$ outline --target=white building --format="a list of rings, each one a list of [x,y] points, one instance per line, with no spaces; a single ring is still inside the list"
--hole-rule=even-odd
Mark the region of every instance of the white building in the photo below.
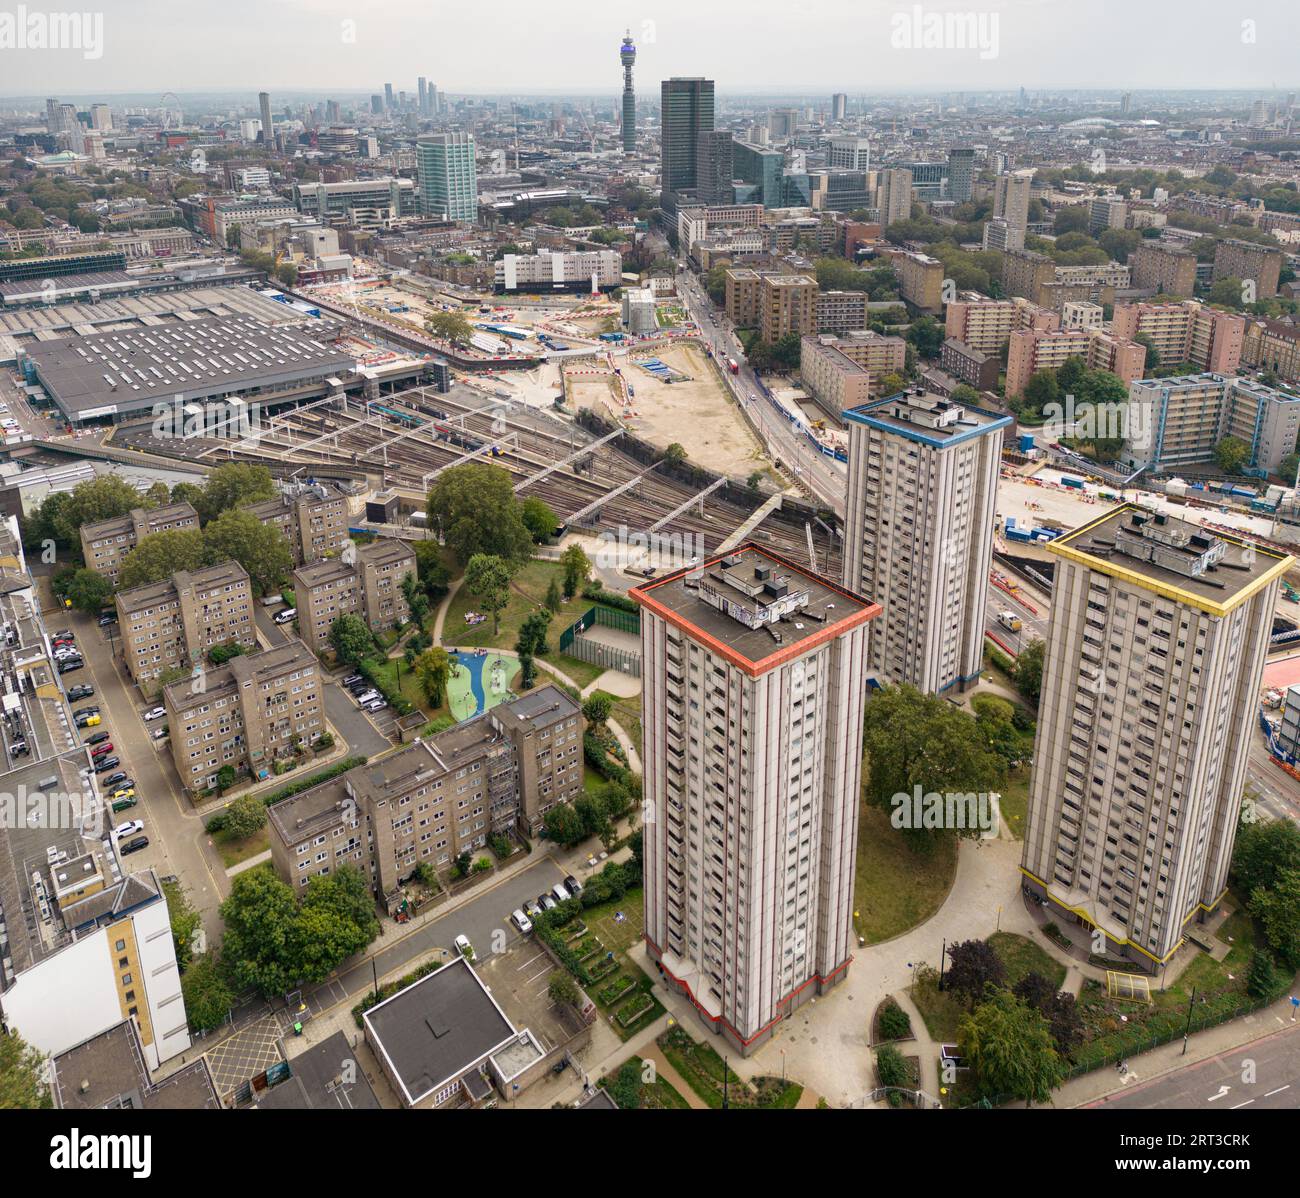
[[[616,250],[560,252],[544,250],[534,255],[506,254],[495,263],[495,285],[498,292],[534,288],[541,288],[550,290],[605,289],[618,286],[622,279],[622,257]]]
[[[943,400],[918,390],[870,402],[843,413],[850,429],[848,494],[844,546],[844,585],[884,607],[885,616],[873,626],[869,651],[869,668],[882,682],[910,684],[925,692],[941,693],[955,686],[963,688],[978,678],[982,661],[987,585],[991,562],[997,479],[1004,432],[1012,418]]]
[[[648,949],[667,979],[691,999],[704,1023],[746,1055],[764,1042],[784,1015],[845,977],[850,961],[867,624],[880,608],[751,543],[732,553],[632,590],[642,610],[645,842],[645,931]]]
[[[1028,884],[1055,907],[1054,915],[1105,934],[1094,950],[1122,954],[1154,971],[1184,942],[1186,924],[1215,910],[1225,891],[1258,706],[1258,693],[1281,579],[1294,559],[1205,531],[1199,526],[1129,505],[1111,511],[1046,546],[1057,557],[1022,866]]]
[[[833,168],[841,168],[864,172],[870,170],[870,144],[867,138],[846,137],[831,139],[828,154],[828,165]]]
[[[655,294],[650,287],[636,289],[628,288],[623,291],[622,302],[622,323],[627,331],[634,334],[653,333],[657,328],[655,309]]]

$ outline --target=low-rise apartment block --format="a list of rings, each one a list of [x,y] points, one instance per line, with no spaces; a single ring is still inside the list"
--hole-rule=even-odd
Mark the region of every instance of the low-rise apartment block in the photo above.
[[[298,745],[307,745],[326,730],[319,662],[301,641],[295,639],[262,652],[236,657],[194,679],[181,679],[162,688],[174,762],[181,780],[189,791],[205,791],[215,786],[222,766],[259,778],[268,776],[276,761],[292,758]]]
[[[865,402],[883,374],[903,371],[907,344],[902,338],[882,336],[871,331],[859,331],[841,339],[827,335],[805,336],[801,342],[800,373],[804,384],[821,405],[837,416],[845,409]]]
[[[728,320],[737,328],[757,328],[759,324],[761,277],[757,271],[747,268],[733,268],[725,272],[725,309]]]
[[[996,386],[1001,369],[1001,362],[998,356],[978,350],[954,338],[947,338],[942,345],[940,356],[940,368],[970,386],[982,391],[993,390]]]
[[[1059,368],[1069,357],[1081,357],[1089,368],[1106,370],[1117,375],[1126,384],[1142,377],[1147,348],[1140,343],[1117,337],[1095,328],[1051,332],[1024,330],[1012,333],[1009,343],[1005,390],[1008,397],[1021,394],[1036,371]]]
[[[820,292],[816,299],[816,326],[818,332],[840,334],[868,328],[870,295],[864,291],[829,290]]]
[[[245,508],[262,522],[277,526],[288,540],[297,564],[314,561],[340,550],[348,539],[349,507],[347,495],[328,484],[312,484],[298,491],[286,490],[276,498],[249,505]]]
[[[1282,379],[1291,382],[1300,381],[1300,326],[1273,319],[1249,318],[1244,332],[1241,362],[1251,367],[1271,371]]]
[[[596,251],[544,252],[531,255],[506,254],[495,264],[495,287],[497,291],[508,292],[531,288],[579,290],[607,289],[619,286],[622,274],[622,256],[615,250]]]
[[[149,690],[167,672],[199,665],[213,648],[226,645],[253,646],[256,642],[251,585],[247,572],[234,560],[193,571],[179,571],[168,580],[120,591],[115,598],[124,660],[129,674],[141,688]]]
[[[304,565],[293,572],[293,588],[298,614],[298,625],[303,640],[313,652],[320,653],[327,647],[329,633],[335,620],[346,614],[358,614],[375,633],[399,626],[409,618],[409,608],[402,585],[404,577],[416,575],[416,555],[406,542],[390,538],[381,538],[356,548],[349,559],[326,559]]]
[[[116,585],[123,559],[146,536],[156,532],[199,527],[198,515],[190,503],[182,502],[151,509],[134,509],[126,515],[83,525],[80,530],[83,560],[87,567],[103,575]]]
[[[945,308],[946,336],[964,343],[974,349],[987,354],[999,354],[1008,343],[1011,333],[1021,329],[1054,331],[1060,328],[1061,318],[1059,313],[1040,307],[1021,298],[1002,300],[988,299],[975,292],[965,292]]]
[[[1207,307],[1192,299],[1178,303],[1121,303],[1114,306],[1111,328],[1113,335],[1131,340],[1140,335],[1149,337],[1163,364],[1189,362],[1215,373],[1235,372],[1241,361],[1247,318],[1237,314]]]
[[[367,876],[378,899],[388,902],[399,895],[399,885],[424,864],[443,871],[463,852],[482,849],[490,836],[519,830],[534,836],[551,807],[576,798],[583,790],[583,724],[579,706],[566,692],[548,684],[463,723],[275,804],[270,810],[272,860],[281,877],[296,888],[347,863]]]
[[[781,274],[761,276],[759,302],[759,327],[762,340],[770,344],[789,333],[802,335],[816,331],[818,286],[814,278],[804,275]]]

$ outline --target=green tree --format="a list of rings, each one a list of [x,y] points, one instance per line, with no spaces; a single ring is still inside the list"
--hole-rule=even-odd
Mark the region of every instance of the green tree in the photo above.
[[[659,455],[660,460],[671,469],[679,467],[687,461],[687,455],[685,449],[679,443],[673,442],[666,447]]]
[[[430,540],[415,541],[413,545],[417,562],[417,577],[431,603],[438,603],[447,595],[450,582],[450,572],[442,559],[442,548],[436,541]]]
[[[549,611],[542,610],[531,613],[524,621],[521,626],[515,648],[516,653],[520,656],[542,656],[549,652],[550,648],[546,640],[551,617]]]
[[[1247,980],[1247,991],[1253,997],[1260,999],[1270,998],[1275,992],[1279,982],[1275,961],[1271,953],[1263,949],[1256,949],[1253,954]]]
[[[633,1110],[639,1109],[641,1104],[641,1066],[639,1060],[634,1057],[622,1063],[609,1086],[610,1096],[620,1109]]]
[[[459,345],[467,345],[473,335],[473,330],[465,315],[458,311],[442,311],[431,314],[425,321],[426,331],[435,339]]]
[[[49,495],[32,517],[33,535],[38,538],[49,537],[65,547],[79,545],[81,525],[124,516],[134,508],[143,506],[141,495],[120,476],[109,474],[77,484],[71,492]]]
[[[983,999],[989,987],[1002,987],[1006,979],[1006,971],[1001,959],[991,945],[982,940],[972,939],[948,947],[948,964],[945,976],[945,989],[963,997],[971,1006]]]
[[[531,553],[532,538],[521,517],[520,504],[515,500],[511,475],[502,468],[484,463],[468,463],[445,470],[438,478],[428,495],[427,512],[431,523],[441,529],[444,541],[461,564],[466,565],[475,554],[490,554],[514,563],[525,561]]]
[[[553,614],[558,613],[563,605],[563,598],[556,578],[552,577],[549,582],[545,602],[547,609]]]
[[[225,1022],[234,1005],[235,996],[226,980],[220,960],[212,951],[196,957],[181,977],[182,997],[190,1028],[197,1033],[213,1031]]]
[[[959,1045],[982,1096],[991,1100],[1023,1099],[1026,1103],[1047,1101],[1053,1089],[1064,1079],[1065,1066],[1056,1048],[1047,1022],[1040,1013],[1020,1001],[1008,990],[996,992],[961,1022],[959,1034]]]
[[[335,619],[330,629],[329,640],[340,661],[354,667],[359,666],[362,661],[374,651],[375,645],[373,634],[362,618],[352,613],[345,613]]]
[[[1251,892],[1248,904],[1249,911],[1260,923],[1267,943],[1277,957],[1290,972],[1300,969],[1300,869],[1289,868],[1280,871],[1272,886],[1260,886]]]
[[[543,826],[547,838],[564,847],[569,847],[578,843],[586,836],[582,820],[572,805],[568,803],[558,803],[548,809],[543,816]]]
[[[572,977],[566,972],[558,970],[552,973],[548,983],[548,996],[553,1004],[562,1005],[576,1006],[580,998],[580,994],[577,986]]]
[[[248,574],[255,593],[260,595],[275,592],[280,581],[293,568],[294,558],[290,543],[276,525],[263,523],[248,510],[225,510],[209,522],[203,532],[209,562],[215,564],[228,560],[237,561]]]
[[[906,334],[906,340],[913,345],[920,356],[930,359],[938,356],[944,340],[944,326],[940,325],[932,316],[924,315],[912,322]]]
[[[512,572],[509,562],[496,554],[477,553],[470,557],[465,568],[464,585],[468,592],[476,597],[479,605],[492,614],[493,622],[493,636],[499,635],[499,613],[508,605],[510,580]]]
[[[280,880],[268,864],[240,872],[233,880],[230,895],[218,909],[225,925],[222,954],[231,978],[239,989],[252,988],[265,998],[283,994],[301,980],[300,964],[292,955],[296,948],[297,908],[293,892],[288,885]]]
[[[1243,291],[1241,278],[1226,277],[1213,282],[1209,290],[1207,298],[1211,304],[1240,310],[1243,306]]]
[[[1045,648],[1044,641],[1035,638],[1023,647],[1012,668],[1012,679],[1017,689],[1034,708],[1038,706],[1041,693]]]
[[[196,570],[208,563],[208,547],[203,532],[196,528],[166,530],[146,535],[123,558],[118,581],[119,587],[124,590],[165,580],[179,570]]]
[[[113,585],[106,577],[89,568],[80,568],[68,579],[64,593],[77,609],[89,615],[97,615],[113,596]]]
[[[612,712],[612,698],[607,694],[600,691],[595,691],[582,703],[582,713],[593,729],[598,730],[603,729]]]
[[[1251,451],[1249,444],[1240,438],[1230,435],[1223,438],[1214,448],[1214,457],[1217,467],[1228,474],[1239,474],[1249,462]]]
[[[1041,414],[1049,404],[1061,402],[1061,391],[1054,372],[1050,370],[1039,370],[1033,374],[1024,388],[1023,397],[1023,405],[1027,413]]]
[[[1054,234],[1059,237],[1072,232],[1086,232],[1089,225],[1089,211],[1084,205],[1075,205],[1058,210],[1054,217],[1053,228]]]
[[[883,1086],[899,1089],[913,1089],[915,1084],[911,1069],[900,1051],[893,1044],[885,1044],[876,1050],[876,1069],[879,1082]],[[896,1096],[890,1095],[890,1105],[896,1105],[895,1100]]]
[[[440,646],[433,646],[418,657],[415,664],[416,673],[422,689],[430,704],[435,707],[440,706],[446,693],[447,685],[450,676],[451,660],[446,650]]]
[[[1300,828],[1291,820],[1258,820],[1244,818],[1238,827],[1231,867],[1233,884],[1242,892],[1248,895],[1258,888],[1274,887],[1284,871],[1300,869]]]
[[[572,598],[587,581],[591,570],[591,562],[581,545],[575,542],[567,547],[562,554],[560,560],[563,576],[563,591],[565,598]]]
[[[540,544],[550,539],[553,535],[560,522],[554,511],[541,499],[534,497],[528,497],[521,504],[520,515],[534,542]]]
[[[183,974],[190,965],[193,953],[193,940],[201,924],[201,916],[188,901],[184,888],[177,882],[162,882],[162,889],[168,909],[175,954],[179,970]]]
[[[0,1034],[0,1109],[42,1109],[52,1107],[46,1075],[44,1054],[26,1043],[15,1030],[7,1034]]]
[[[328,874],[313,878],[306,887],[294,932],[292,954],[299,964],[301,981],[322,982],[340,963],[364,949],[380,932],[373,898],[364,875],[354,866],[342,865]]]
[[[279,493],[273,477],[268,467],[251,463],[227,462],[217,467],[208,477],[199,503],[195,505],[202,523],[206,524],[224,511],[275,498]]]
[[[267,808],[257,794],[245,794],[233,800],[224,810],[224,828],[233,838],[246,839],[254,835],[267,825],[268,819]]]

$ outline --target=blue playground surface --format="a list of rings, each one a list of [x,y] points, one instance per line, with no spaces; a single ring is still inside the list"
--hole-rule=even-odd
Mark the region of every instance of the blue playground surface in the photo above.
[[[457,651],[452,654],[453,674],[448,687],[449,707],[458,721],[469,719],[512,697],[507,684],[518,668],[514,660],[493,652],[481,656],[472,651]]]

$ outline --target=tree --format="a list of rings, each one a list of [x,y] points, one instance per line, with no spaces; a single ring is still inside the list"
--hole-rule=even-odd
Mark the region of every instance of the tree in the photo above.
[[[559,612],[563,604],[563,600],[558,582],[554,576],[549,581],[545,602],[547,609],[554,614]]]
[[[201,916],[190,904],[180,882],[162,882],[162,889],[168,909],[176,959],[179,971],[183,974],[189,966],[193,955],[193,940],[201,925]]]
[[[1253,954],[1247,980],[1247,991],[1252,997],[1263,999],[1271,997],[1278,987],[1278,979],[1275,961],[1271,953],[1263,949],[1256,949]]]
[[[113,596],[113,585],[106,577],[89,568],[78,568],[67,581],[64,593],[77,609],[89,615],[97,615]]]
[[[548,994],[553,1004],[576,1006],[580,998],[580,993],[576,984],[571,976],[566,972],[558,970],[552,973],[548,983]]]
[[[508,561],[494,554],[478,553],[470,557],[466,565],[464,583],[468,592],[476,597],[480,606],[491,613],[493,618],[493,637],[499,633],[499,614],[508,605],[511,570]]]
[[[1248,895],[1257,889],[1274,887],[1284,871],[1300,869],[1300,829],[1292,820],[1276,820],[1249,822],[1244,818],[1239,825],[1232,858],[1231,873],[1233,883],[1242,892]]]
[[[881,1086],[897,1089],[913,1089],[914,1081],[911,1070],[901,1052],[893,1044],[885,1044],[876,1050],[876,1071]],[[890,1095],[891,1105],[896,1105],[895,1100],[898,1096]]]
[[[521,517],[521,505],[515,500],[511,475],[502,468],[484,463],[469,463],[443,471],[428,495],[427,510],[430,521],[441,529],[444,541],[463,566],[476,554],[490,554],[511,562],[523,562],[531,554],[532,538]]]
[[[337,965],[365,948],[379,933],[380,927],[375,911],[374,900],[364,875],[354,866],[342,865],[328,874],[313,878],[306,887],[294,932],[292,953],[298,964],[301,981],[322,982]]]
[[[521,654],[518,659],[520,670],[520,685],[522,690],[531,690],[535,683],[536,675],[535,658],[530,654]]]
[[[573,808],[581,824],[584,837],[597,836],[609,847],[614,838],[613,823],[607,806],[602,796],[581,792],[574,801]]]
[[[15,1030],[7,1034],[0,1034],[0,1109],[43,1109],[52,1106],[45,1070],[45,1055],[25,1042]]]
[[[229,560],[237,561],[248,574],[255,594],[267,594],[276,590],[280,581],[293,567],[294,558],[289,542],[277,526],[262,522],[250,512],[236,509],[224,511],[208,523],[203,532],[209,563],[214,564]]]
[[[924,315],[912,322],[906,334],[906,340],[913,345],[920,356],[930,359],[938,356],[944,340],[944,326],[940,325],[932,316]]]
[[[1289,486],[1293,486],[1300,471],[1300,454],[1293,453],[1287,455],[1280,460],[1274,473]]]
[[[1074,995],[1064,992],[1057,992],[1054,985],[1039,973],[1031,970],[1012,989],[1018,999],[1041,1014],[1047,1021],[1056,1049],[1061,1056],[1068,1059],[1073,1051],[1083,1040],[1084,1026]]]
[[[1034,708],[1038,707],[1041,693],[1045,648],[1045,643],[1040,639],[1034,639],[1023,647],[1012,668],[1012,680],[1017,689]]]
[[[109,474],[77,484],[71,492],[50,494],[33,515],[31,522],[33,536],[38,539],[49,537],[63,546],[78,545],[81,525],[119,517],[142,505],[140,493],[120,476]]]
[[[179,570],[196,570],[208,563],[208,548],[203,532],[195,527],[162,531],[146,535],[123,558],[118,581],[119,587],[124,590],[165,580]]]
[[[1259,886],[1249,895],[1248,910],[1261,924],[1266,942],[1289,972],[1300,970],[1300,869],[1289,868],[1280,871],[1272,886]]]
[[[227,1020],[235,1001],[235,996],[226,981],[220,960],[213,951],[197,956],[181,977],[182,997],[190,1028],[197,1033],[215,1030]]]
[[[631,1110],[639,1109],[641,1102],[641,1067],[637,1058],[633,1057],[624,1062],[619,1068],[609,1086],[609,1094],[620,1109]]]
[[[582,713],[594,730],[603,728],[611,713],[613,704],[611,697],[603,692],[595,691],[582,703]]]
[[[451,660],[446,650],[440,646],[434,646],[422,653],[416,660],[415,669],[422,689],[431,705],[436,707],[442,704],[450,674]]]
[[[245,794],[233,800],[224,810],[224,828],[233,838],[246,839],[254,835],[267,825],[268,819],[267,808],[257,794]]]
[[[1241,279],[1232,277],[1225,277],[1214,282],[1211,286],[1208,293],[1208,299],[1211,304],[1240,310],[1243,306],[1243,288]]]
[[[521,505],[520,515],[534,542],[539,544],[551,539],[560,522],[554,511],[543,501],[535,497],[528,497]]]
[[[222,951],[230,976],[239,989],[252,988],[265,998],[283,994],[301,979],[299,965],[292,954],[296,946],[297,907],[291,888],[279,879],[270,867],[263,865],[240,873],[233,879],[231,893],[218,909],[225,925]]]
[[[275,498],[279,493],[274,479],[268,467],[249,463],[228,462],[219,466],[210,474],[202,491],[202,498],[196,505],[202,523],[206,524],[224,511]]]
[[[687,459],[686,451],[679,443],[673,442],[664,449],[659,456],[660,460],[671,469],[682,466]]]
[[[953,402],[970,405],[977,405],[980,400],[980,394],[975,388],[965,384],[959,384],[954,388],[950,397]]]
[[[416,555],[418,579],[431,603],[440,602],[447,594],[450,582],[450,572],[442,560],[442,548],[435,540],[415,541],[413,547]]]
[[[459,345],[467,345],[473,335],[473,329],[464,314],[458,311],[440,311],[432,314],[425,320],[425,328],[433,338]]]
[[[559,803],[546,810],[543,819],[543,825],[546,837],[563,847],[569,847],[578,843],[586,837],[583,822],[572,805],[568,803]]]
[[[345,613],[337,618],[332,624],[329,635],[329,641],[340,661],[355,668],[374,650],[375,644],[373,634],[362,618],[352,613]]]
[[[572,598],[588,579],[591,569],[591,562],[580,544],[574,543],[566,548],[562,554],[560,560],[563,573],[563,591],[565,598]]]
[[[1039,370],[1032,375],[1025,387],[1023,397],[1025,409],[1040,413],[1050,404],[1059,403],[1061,396],[1061,391],[1054,372],[1050,370]]]
[[[1230,435],[1223,438],[1214,448],[1214,458],[1217,466],[1227,474],[1239,474],[1250,460],[1251,450],[1249,444],[1240,438]]]
[[[1059,210],[1055,215],[1053,225],[1053,232],[1058,237],[1073,232],[1086,232],[1089,225],[1089,213],[1087,207],[1080,205],[1074,205]]]
[[[1040,1013],[1020,1001],[1008,990],[996,992],[961,1022],[959,1034],[960,1050],[972,1072],[981,1095],[991,1100],[1023,1099],[1026,1103],[1047,1101],[1052,1091],[1064,1079],[1065,1065],[1055,1047],[1047,1022]]]
[[[955,944],[948,949],[949,962],[945,975],[945,988],[965,998],[968,1004],[973,1005],[983,999],[989,987],[1001,987],[1005,981],[1005,968],[996,951],[985,941],[974,939]]]
[[[1102,249],[1114,260],[1121,263],[1126,263],[1130,255],[1142,241],[1141,232],[1127,229],[1109,228],[1100,233],[1097,239]]]
[[[1144,362],[1144,373],[1150,377],[1160,367],[1161,357],[1157,346],[1148,333],[1137,333],[1133,339],[1136,343],[1143,345],[1146,351]]]
[[[519,633],[515,648],[516,653],[520,656],[544,656],[550,649],[546,639],[551,617],[548,610],[534,611],[524,620]]]

